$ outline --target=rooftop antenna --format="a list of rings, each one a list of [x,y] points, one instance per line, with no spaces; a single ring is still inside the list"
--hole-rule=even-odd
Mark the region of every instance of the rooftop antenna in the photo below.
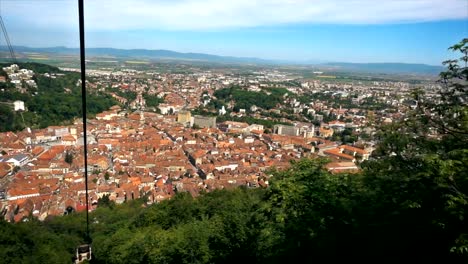
[[[6,42],[11,58],[15,64],[17,61],[17,60],[12,46],[8,35],[7,30],[4,23],[3,18],[3,17],[1,14],[1,5],[0,6],[0,25],[5,38]],[[1,3],[1,1],[0,0],[0,5]]]

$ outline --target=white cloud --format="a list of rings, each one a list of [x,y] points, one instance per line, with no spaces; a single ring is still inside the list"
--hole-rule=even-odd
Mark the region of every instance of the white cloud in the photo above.
[[[452,19],[468,19],[468,0],[462,0],[171,0],[86,0],[85,4],[86,28],[91,31],[110,30],[154,29],[175,30],[215,30],[299,23],[352,24],[372,24],[417,22]],[[34,1],[16,0],[3,3],[5,16],[16,16],[16,20],[31,23],[38,27],[76,27],[76,1],[64,1],[50,0]]]

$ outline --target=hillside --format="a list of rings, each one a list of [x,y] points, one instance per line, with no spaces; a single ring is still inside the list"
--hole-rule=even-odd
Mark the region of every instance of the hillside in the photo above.
[[[443,68],[440,66],[436,66],[423,64],[401,63],[357,63],[335,62],[325,63],[327,62],[301,61],[290,61],[266,59],[251,57],[243,57],[225,56],[201,53],[186,53],[167,50],[133,49],[101,48],[87,48],[85,53],[89,56],[108,58],[128,59],[133,58],[142,59],[196,62],[223,63],[244,65],[248,64],[269,65],[304,65],[312,67],[316,70],[333,70],[343,72],[356,71],[370,73],[405,74],[437,75]],[[75,48],[59,47],[33,48],[21,46],[13,46],[15,52],[24,53],[37,53],[53,55],[79,55],[79,49]],[[6,46],[0,46],[0,51],[7,51]]]
[[[20,77],[16,84],[7,74],[4,70],[0,70],[0,75],[6,78],[6,82],[0,82],[0,131],[15,131],[24,129],[25,127],[38,128],[44,128],[51,125],[57,125],[69,123],[75,118],[81,116],[81,87],[76,85],[80,79],[79,73],[73,72],[64,72],[55,67],[47,65],[35,63],[18,63],[19,68],[32,71],[31,76],[25,77]],[[113,99],[103,93],[87,92],[87,98],[88,110],[91,115],[104,111],[116,103]],[[24,101],[25,111],[14,111],[13,104],[16,100]],[[11,64],[0,64],[1,68],[7,67]]]
[[[99,200],[97,210],[90,214],[94,256],[91,263],[282,263],[289,261],[306,263],[327,261],[338,262],[344,257],[348,260],[372,261],[377,258],[382,263],[399,263],[410,257],[426,262],[436,259],[443,259],[448,263],[467,263],[465,232],[463,228],[463,211],[467,209],[465,205],[457,203],[450,205],[452,200],[450,186],[444,186],[448,176],[440,167],[467,158],[465,154],[461,159],[445,160],[439,164],[432,164],[427,159],[416,174],[410,162],[403,167],[397,158],[388,158],[383,161],[367,163],[365,172],[361,174],[331,174],[325,170],[321,160],[303,160],[294,164],[288,171],[274,172],[269,189],[250,189],[218,190],[193,199],[189,193],[178,193],[173,199],[148,206],[141,200],[129,201],[121,205],[115,205],[105,197]],[[7,263],[28,263],[32,260],[45,260],[49,263],[65,263],[72,259],[75,246],[82,243],[86,219],[84,213],[75,213],[67,216],[52,218],[40,223],[32,218],[27,222],[15,224],[0,222],[1,242],[0,257]],[[457,170],[456,181],[461,180],[463,171],[468,172],[465,162],[461,169],[451,166],[448,170]],[[399,163],[401,170],[384,169]],[[461,185],[460,190],[466,192],[466,185]]]
[[[120,58],[139,58],[162,59],[178,60],[197,61],[229,63],[247,63],[270,64],[275,62],[273,61],[250,57],[243,57],[223,56],[200,53],[185,53],[168,50],[130,49],[104,48],[87,48],[85,53],[89,56],[114,56]],[[39,48],[33,48],[21,46],[14,46],[14,50],[18,52],[30,52],[49,53],[73,55],[79,55],[79,49],[77,48],[57,47]],[[6,46],[1,46],[0,50],[6,50]]]

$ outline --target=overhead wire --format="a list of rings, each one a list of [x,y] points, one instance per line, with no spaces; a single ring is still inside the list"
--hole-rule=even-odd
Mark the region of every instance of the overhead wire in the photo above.
[[[1,11],[1,0],[0,3],[0,26],[4,35],[7,46],[8,49],[12,60],[16,63],[17,61],[14,51],[13,47],[12,47],[10,39],[5,25]]]
[[[83,129],[84,151],[84,174],[85,182],[86,224],[86,237],[85,239],[87,243],[90,243],[91,241],[89,229],[89,201],[88,178],[88,162],[87,139],[87,114],[86,91],[86,78],[85,55],[85,44],[84,21],[84,5],[83,0],[78,0],[79,25],[80,45],[80,61],[81,75],[82,109]],[[6,40],[9,51],[12,58],[16,63],[16,57],[7,32],[1,13],[1,6],[0,9],[0,27],[1,27]],[[1,1],[14,2],[73,2],[73,0],[0,0],[1,5]]]
[[[89,205],[88,182],[88,162],[87,139],[87,114],[86,91],[86,76],[85,53],[85,42],[84,19],[84,5],[83,0],[78,0],[79,22],[80,48],[80,63],[81,73],[82,109],[83,129],[84,151],[84,166],[85,178],[86,212],[86,242],[90,244],[91,240],[89,230]]]

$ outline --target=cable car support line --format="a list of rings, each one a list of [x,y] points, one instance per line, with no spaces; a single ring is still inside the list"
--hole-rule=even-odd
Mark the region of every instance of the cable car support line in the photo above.
[[[14,51],[9,38],[6,27],[3,20],[3,16],[1,14],[1,9],[0,12],[0,25],[2,29],[9,52],[12,60],[15,64],[17,61]]]

